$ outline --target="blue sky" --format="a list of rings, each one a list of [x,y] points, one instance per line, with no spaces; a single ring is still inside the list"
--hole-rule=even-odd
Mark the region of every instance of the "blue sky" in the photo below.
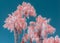
[[[60,0],[0,0],[0,43],[14,43],[14,39],[13,32],[12,33],[6,29],[3,28],[4,21],[7,16],[8,18],[8,14],[9,14],[16,10],[17,7],[20,3],[21,5],[23,1],[26,2],[28,2],[32,4],[36,10],[37,14],[38,15],[42,15],[44,17],[51,18],[50,24],[54,27],[56,28],[56,30],[55,34],[51,35],[53,36],[58,35],[60,36]],[[20,40],[22,36],[23,35],[21,35]]]

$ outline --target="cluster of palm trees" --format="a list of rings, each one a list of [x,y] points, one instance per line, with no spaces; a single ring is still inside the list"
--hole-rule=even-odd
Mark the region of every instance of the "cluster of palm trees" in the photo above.
[[[54,38],[49,38],[47,37],[48,36],[48,34],[53,34],[55,32],[55,28],[51,26],[49,23],[50,19],[47,19],[47,18],[43,17],[41,15],[37,16],[36,12],[34,8],[30,3],[23,2],[22,5],[20,5],[17,7],[16,11],[13,12],[12,14],[9,14],[9,16],[6,18],[6,20],[4,21],[6,23],[3,25],[4,28],[6,28],[12,32],[13,31],[14,32],[14,39],[15,39],[15,42],[14,43],[18,43],[18,38],[20,33],[22,32],[22,30],[25,31],[27,29],[27,33],[24,32],[24,35],[21,42],[20,43],[26,43],[28,41],[28,39],[30,39],[30,43],[33,43],[33,41],[36,41],[36,43],[53,43],[53,41],[50,40],[53,40]],[[30,19],[30,16],[32,16],[33,17],[36,18],[36,21],[31,21],[29,22],[29,26],[27,22],[27,19]],[[56,39],[60,40],[60,39],[58,39],[58,37],[55,38]],[[57,43],[56,41],[58,40],[55,40],[55,43]],[[59,41],[57,42],[60,43]],[[47,41],[48,40],[48,41]],[[49,41],[50,41],[50,42]]]

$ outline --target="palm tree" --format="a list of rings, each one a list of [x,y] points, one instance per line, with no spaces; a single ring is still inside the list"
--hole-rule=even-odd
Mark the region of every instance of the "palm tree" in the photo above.
[[[18,6],[16,11],[14,11],[11,15],[10,13],[8,18],[6,18],[4,26],[4,28],[6,28],[11,31],[14,31],[14,35],[15,43],[18,43],[18,36],[21,32],[21,31],[26,29],[27,25],[26,18],[29,18],[29,16],[34,16],[35,18],[36,14],[35,9],[33,7],[30,3],[23,2],[22,5],[20,5]]]

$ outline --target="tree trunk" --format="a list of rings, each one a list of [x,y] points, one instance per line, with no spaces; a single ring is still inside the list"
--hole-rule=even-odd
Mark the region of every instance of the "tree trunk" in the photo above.
[[[15,27],[14,32],[14,43],[18,43],[18,33]]]
[[[41,36],[40,40],[40,43],[43,43],[43,38]]]
[[[43,37],[41,35],[41,30],[40,32],[39,30],[38,35],[40,39],[40,43],[43,43]]]

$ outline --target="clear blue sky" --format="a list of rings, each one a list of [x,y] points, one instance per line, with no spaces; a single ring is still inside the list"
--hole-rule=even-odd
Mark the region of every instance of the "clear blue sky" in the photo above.
[[[14,43],[14,39],[13,32],[11,34],[9,30],[8,32],[8,30],[3,28],[4,21],[7,16],[8,18],[8,14],[14,12],[12,11],[16,10],[16,7],[23,2],[23,1],[28,2],[32,4],[36,10],[37,14],[40,15],[40,14],[44,17],[51,18],[51,20],[50,24],[57,29],[56,30],[56,31],[54,35],[53,36],[57,35],[57,33],[60,37],[60,0],[0,0],[0,43]],[[22,38],[22,35],[21,36]]]

